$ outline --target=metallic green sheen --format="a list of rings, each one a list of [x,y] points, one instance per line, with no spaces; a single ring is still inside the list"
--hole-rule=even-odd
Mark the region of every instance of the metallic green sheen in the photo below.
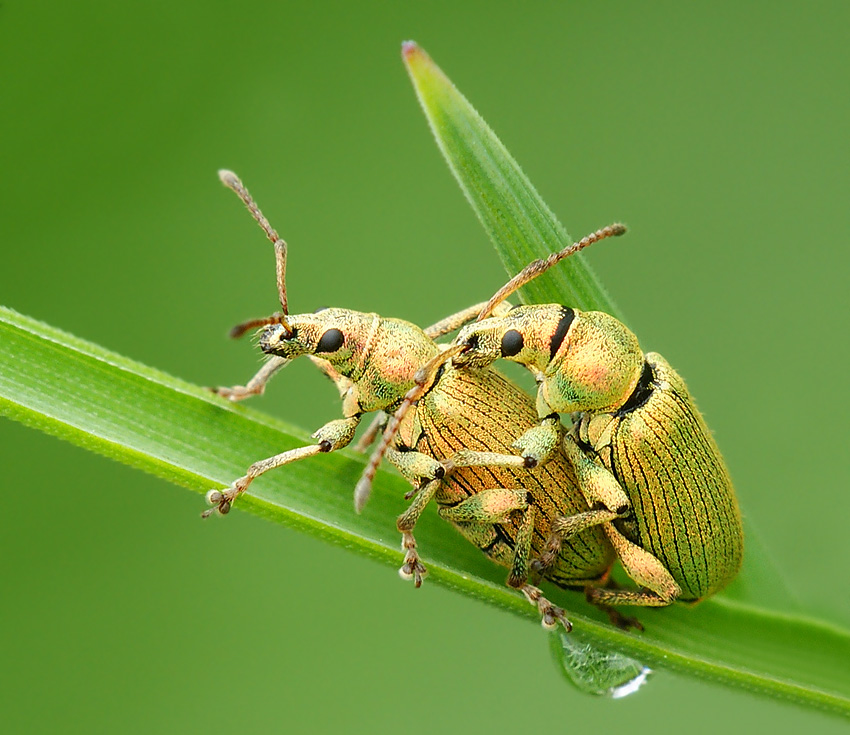
[[[682,589],[681,600],[697,600],[710,596],[724,587],[735,577],[741,565],[743,550],[743,534],[739,509],[728,472],[711,434],[681,378],[660,354],[648,353],[645,358],[654,371],[653,390],[646,403],[623,415],[611,414],[584,415],[579,426],[579,439],[591,446],[602,462],[618,480],[628,496],[633,510],[629,517],[613,523],[626,537],[658,558]]]
[[[461,449],[511,454],[514,439],[537,424],[537,415],[533,400],[513,383],[491,368],[475,371],[457,370],[447,367],[439,381],[417,404],[414,417],[400,432],[401,439],[413,449],[438,459],[449,457]],[[536,514],[531,557],[537,558],[549,537],[552,520],[558,516],[570,516],[589,509],[579,489],[573,468],[560,452],[550,462],[531,470],[500,467],[467,467],[457,470],[443,482],[435,497],[439,506],[450,507],[483,490],[494,488],[525,488],[531,497]],[[613,561],[613,553],[601,527],[593,527],[564,540],[558,559],[544,577],[562,587],[575,587],[598,581],[606,574]],[[452,523],[460,532],[498,564],[510,568],[520,520],[515,513],[510,522],[502,524]]]

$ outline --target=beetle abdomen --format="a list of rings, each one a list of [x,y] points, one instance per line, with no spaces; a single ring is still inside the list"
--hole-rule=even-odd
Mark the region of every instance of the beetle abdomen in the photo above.
[[[645,358],[653,371],[653,390],[648,399],[637,408],[620,416],[610,436],[610,451],[599,454],[626,491],[634,509],[632,517],[616,524],[622,532],[659,559],[681,587],[683,600],[698,600],[720,590],[736,575],[742,561],[743,537],[740,514],[730,478],[718,448],[681,378],[659,354],[648,353]]]
[[[413,448],[437,459],[446,459],[461,449],[513,454],[512,442],[538,421],[532,399],[511,382],[492,369],[473,371],[446,369],[438,384],[416,407],[417,440]],[[536,519],[532,544],[532,557],[539,555],[549,537],[551,522],[558,515],[571,515],[589,509],[578,488],[572,468],[560,454],[545,465],[532,470],[497,467],[468,467],[457,470],[442,485],[436,496],[439,506],[452,506],[483,490],[494,488],[523,488],[527,490],[536,509]],[[560,586],[573,586],[596,580],[606,572],[612,561],[612,551],[601,529],[593,528],[565,540],[558,560],[545,576]],[[501,524],[454,524],[463,535],[499,564],[510,567],[518,526],[518,520]]]

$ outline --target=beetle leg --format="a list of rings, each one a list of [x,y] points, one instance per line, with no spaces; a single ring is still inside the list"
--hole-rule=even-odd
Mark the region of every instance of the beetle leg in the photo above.
[[[535,467],[548,461],[559,448],[564,432],[559,416],[555,414],[540,420],[539,424],[529,429],[516,440],[512,446],[517,449],[525,460],[527,467]]]
[[[278,372],[291,361],[287,358],[274,355],[268,358],[255,375],[243,386],[218,387],[209,389],[215,393],[234,402],[240,401],[252,396],[263,394],[267,383]],[[312,362],[330,379],[334,382],[342,395],[351,387],[351,381],[342,376],[326,361],[311,355],[308,355]],[[379,421],[376,416],[375,422]]]
[[[224,515],[228,513],[235,499],[244,492],[253,480],[272,469],[321,453],[326,453],[346,446],[351,440],[360,420],[360,415],[331,421],[319,428],[312,436],[318,440],[316,444],[296,448],[254,463],[248,469],[245,475],[235,481],[225,490],[212,490],[207,493],[207,502],[214,507],[203,512],[202,517],[207,518],[214,512]]]
[[[458,451],[444,462],[447,474],[460,467],[495,467],[528,468],[525,458],[515,455],[462,449]]]
[[[507,580],[507,585],[521,591],[528,601],[538,609],[543,627],[550,630],[555,628],[560,621],[568,633],[573,628],[563,609],[552,604],[548,599],[544,597],[541,590],[527,582],[530,565],[529,561],[534,524],[536,514],[534,506],[529,505],[524,514],[521,526],[516,538],[513,561],[510,574]]]
[[[670,604],[681,595],[681,589],[670,573],[656,557],[627,539],[611,523],[607,523],[604,527],[606,533],[627,573],[634,581],[646,589],[640,590],[627,590],[596,588],[591,587],[587,591],[587,600],[594,604],[608,605],[665,606]]]
[[[218,387],[210,389],[215,393],[234,402],[242,400],[251,396],[262,394],[268,381],[289,361],[285,358],[273,356],[267,360],[256,374],[244,386]]]
[[[563,609],[551,603],[548,599],[544,597],[540,589],[530,584],[525,584],[519,589],[529,602],[536,607],[541,615],[541,625],[548,630],[553,630],[559,622],[564,627],[566,632],[572,631],[572,624]]]
[[[525,511],[529,508],[527,491],[522,489],[514,490],[496,488],[481,491],[467,498],[454,506],[440,508],[439,513],[443,519],[456,523],[481,523],[491,525],[507,522],[514,511]]]
[[[416,542],[412,532],[419,517],[426,506],[433,498],[441,482],[439,478],[429,482],[416,493],[410,506],[397,520],[397,528],[402,534],[402,549],[405,553],[404,563],[399,571],[400,576],[407,580],[413,579],[416,588],[420,587],[423,578],[428,572],[419,559]]]
[[[224,515],[228,513],[235,499],[245,491],[253,480],[270,470],[295,461],[314,455],[323,451],[321,444],[316,444],[296,448],[257,462],[250,466],[245,476],[238,479],[224,490],[212,490],[207,493],[207,502],[214,507],[207,510],[201,514],[204,518],[208,517],[214,512]]]
[[[528,601],[538,609],[543,627],[551,630],[560,622],[568,632],[573,628],[564,610],[552,604],[542,593],[540,589],[528,583],[531,547],[536,515],[534,506],[530,505],[527,491],[498,488],[482,491],[451,508],[441,508],[440,516],[453,522],[482,523],[494,524],[506,521],[509,515],[516,511],[523,511],[523,517],[515,540],[514,551],[510,574],[506,582],[507,586],[521,591]]]
[[[565,455],[575,468],[579,487],[591,509],[601,506],[621,517],[627,515],[631,509],[631,504],[625,492],[616,478],[608,469],[595,462],[578,446],[573,438],[568,435],[562,444]]]
[[[420,586],[426,570],[419,558],[413,529],[421,513],[434,496],[443,478],[459,467],[480,466],[522,466],[523,459],[518,456],[465,450],[459,451],[448,460],[441,462],[419,452],[413,451],[402,452],[390,447],[386,457],[411,483],[421,479],[427,483],[416,492],[407,511],[398,518],[397,526],[402,535],[402,549],[405,553],[405,559],[399,574],[406,579],[413,579],[416,587]],[[462,516],[457,522],[471,522],[480,521],[491,524],[504,520],[512,510],[527,507],[526,492],[498,489],[476,494],[452,509],[441,509],[441,516],[446,517],[446,512]]]
[[[585,587],[585,594],[587,599],[596,607],[607,614],[612,625],[621,629],[626,630],[633,628],[643,633],[644,627],[637,617],[625,615],[613,607],[595,600],[591,600],[594,589],[604,589],[607,591],[623,590],[613,579],[609,578],[602,584],[592,584]]]
[[[390,447],[386,452],[386,457],[401,473],[410,483],[417,484],[420,480],[429,481],[443,478],[447,471],[444,463],[425,454],[417,451],[403,451]]]
[[[312,434],[312,438],[316,439],[323,452],[327,452],[334,451],[348,445],[352,440],[357,427],[360,421],[360,415],[333,420],[322,426]]]
[[[617,513],[604,509],[583,512],[570,516],[560,516],[554,519],[551,525],[549,538],[546,543],[545,550],[532,564],[532,568],[535,573],[542,574],[555,563],[561,551],[563,541],[572,536],[588,528],[614,520],[618,517]]]
[[[418,490],[413,491],[411,506],[397,519],[397,528],[402,534],[402,549],[405,553],[404,563],[398,571],[403,579],[414,581],[415,587],[421,586],[422,580],[427,573],[425,566],[420,562],[413,530],[423,510],[435,495],[447,471],[444,463],[417,451],[402,451],[392,447],[387,449],[386,458],[415,486],[419,486]]]

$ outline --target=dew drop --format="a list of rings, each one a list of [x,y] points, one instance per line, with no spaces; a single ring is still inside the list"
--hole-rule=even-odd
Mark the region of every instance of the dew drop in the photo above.
[[[569,634],[562,631],[558,631],[550,635],[550,647],[558,667],[570,683],[583,693],[617,699],[632,695],[644,685],[653,672],[649,667],[636,660],[614,650],[584,639],[580,632],[575,630]]]

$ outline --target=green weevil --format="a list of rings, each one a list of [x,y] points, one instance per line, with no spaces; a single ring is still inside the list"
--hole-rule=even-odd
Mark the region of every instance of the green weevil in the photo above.
[[[253,327],[263,327],[259,345],[271,358],[245,386],[217,389],[218,394],[236,401],[262,392],[269,379],[292,359],[306,354],[340,389],[343,418],[327,422],[312,435],[316,442],[257,462],[225,490],[211,490],[206,496],[214,511],[224,514],[256,478],[273,468],[349,445],[364,413],[379,412],[380,428],[413,391],[420,400],[393,429],[398,435],[382,444],[354,494],[358,511],[366,503],[375,466],[383,454],[413,484],[412,503],[397,521],[405,557],[400,573],[419,586],[425,573],[413,531],[420,513],[434,499],[441,515],[490,558],[511,570],[506,584],[522,593],[539,610],[544,627],[572,627],[563,610],[549,602],[529,580],[532,561],[542,553],[556,523],[568,517],[572,528],[542,576],[560,586],[580,588],[604,583],[614,560],[613,550],[579,489],[573,466],[561,455],[532,470],[511,449],[512,440],[535,425],[536,417],[532,398],[490,367],[475,372],[454,369],[449,362],[456,349],[445,352],[434,340],[468,322],[480,312],[481,303],[424,330],[406,321],[332,307],[311,314],[289,315],[285,286],[286,244],[277,235],[234,173],[220,172],[223,182],[239,195],[274,245],[282,313],[240,325],[232,333],[238,336]]]
[[[546,259],[531,263],[493,296],[474,323],[462,328],[455,341],[462,348],[454,358],[455,367],[482,368],[503,357],[526,366],[537,379],[538,424],[519,438],[514,446],[531,465],[557,455],[558,444],[575,467],[583,495],[594,510],[627,573],[643,589],[637,590],[589,588],[588,600],[603,605],[666,606],[675,600],[697,601],[718,592],[736,576],[742,562],[743,534],[739,509],[729,474],[715,441],[682,380],[661,355],[653,352],[644,354],[635,335],[615,318],[603,312],[583,311],[556,304],[516,306],[506,314],[486,318],[508,295],[578,249],[604,237],[624,233],[623,225],[612,225]],[[546,550],[535,566],[543,571],[556,556],[561,537],[556,527]],[[573,426],[561,442],[560,413],[571,414]]]

